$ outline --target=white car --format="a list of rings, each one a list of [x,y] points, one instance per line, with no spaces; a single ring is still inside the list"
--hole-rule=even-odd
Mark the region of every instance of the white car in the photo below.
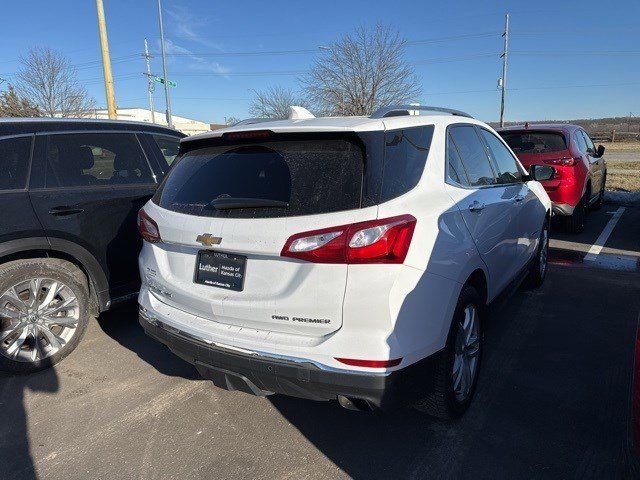
[[[527,173],[507,145],[490,127],[462,112],[431,107],[405,106],[381,109],[370,117],[316,118],[301,107],[292,107],[292,119],[279,121],[251,121],[182,140],[178,159],[160,188],[139,214],[139,229],[145,240],[139,259],[142,287],[139,296],[140,321],[147,333],[196,366],[199,372],[219,387],[262,395],[277,393],[318,400],[338,400],[342,406],[354,409],[382,409],[406,403],[439,417],[459,416],[472,400],[483,347],[482,326],[488,306],[496,297],[529,276],[529,284],[540,285],[545,277],[551,202],[538,181],[552,177],[554,169],[540,166]]]

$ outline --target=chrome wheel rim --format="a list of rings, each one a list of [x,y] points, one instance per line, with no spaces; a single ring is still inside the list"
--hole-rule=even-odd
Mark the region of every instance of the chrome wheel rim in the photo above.
[[[452,381],[455,397],[458,402],[463,402],[469,398],[477,373],[480,348],[480,332],[477,308],[473,305],[467,305],[463,312],[463,318],[459,321],[454,348],[454,360],[452,372]]]
[[[544,227],[542,234],[542,242],[540,252],[539,264],[540,274],[543,278],[546,272],[548,252],[548,229]]]
[[[22,362],[36,362],[51,356],[62,349],[76,333],[79,319],[79,304],[75,293],[66,285],[60,281],[48,278],[37,277],[20,282],[7,289],[0,297],[0,354],[12,360]]]

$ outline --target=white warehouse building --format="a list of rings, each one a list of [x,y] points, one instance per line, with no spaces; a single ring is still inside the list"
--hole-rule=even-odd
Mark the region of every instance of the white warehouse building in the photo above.
[[[211,131],[210,124],[204,122],[174,115],[172,115],[173,124],[175,129],[182,132],[187,135],[194,135],[200,133]],[[117,108],[117,116],[118,120],[125,120],[138,121],[152,123],[152,119],[151,110],[143,108]],[[108,119],[108,113],[106,109],[97,109],[91,114],[91,118]],[[161,125],[167,126],[165,112],[155,112],[155,123]]]

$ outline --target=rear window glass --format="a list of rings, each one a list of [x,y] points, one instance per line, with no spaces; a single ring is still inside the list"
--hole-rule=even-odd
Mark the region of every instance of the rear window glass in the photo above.
[[[161,188],[154,197],[154,202],[167,209],[188,214],[212,217],[249,218],[281,217],[324,213],[360,208],[364,162],[363,146],[356,141],[340,138],[283,140],[231,145],[227,144],[202,148],[185,152],[176,162]]]
[[[536,154],[558,152],[567,149],[564,135],[560,133],[548,132],[500,132],[501,135],[515,154]]]

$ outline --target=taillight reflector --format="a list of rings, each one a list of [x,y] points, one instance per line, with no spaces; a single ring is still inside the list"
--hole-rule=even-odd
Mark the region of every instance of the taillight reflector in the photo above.
[[[281,256],[295,258],[317,263],[346,263],[350,264],[367,263],[403,263],[405,259],[409,248],[416,223],[415,217],[408,215],[399,216],[304,232],[291,236],[286,242],[281,252]]]
[[[137,223],[139,232],[143,239],[151,243],[156,243],[161,241],[161,237],[157,223],[142,209],[138,213]]]
[[[341,363],[352,366],[364,367],[371,368],[385,368],[397,366],[402,362],[402,358],[385,360],[367,360],[361,359],[337,358],[334,359]]]

